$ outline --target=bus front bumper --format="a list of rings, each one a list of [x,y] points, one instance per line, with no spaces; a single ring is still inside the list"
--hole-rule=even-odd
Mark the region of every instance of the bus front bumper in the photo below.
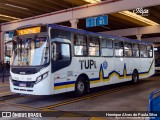
[[[50,95],[51,93],[51,89],[50,89],[51,87],[49,83],[48,77],[38,83],[35,83],[35,81],[31,81],[25,84],[28,84],[26,85],[25,86],[24,81],[15,81],[11,79],[11,76],[10,78],[10,88],[11,92],[24,94],[37,95]]]

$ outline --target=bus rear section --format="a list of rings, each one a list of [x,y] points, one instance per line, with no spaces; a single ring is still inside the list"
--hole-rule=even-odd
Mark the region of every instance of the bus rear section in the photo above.
[[[154,48],[155,60],[155,70],[157,73],[160,72],[160,47],[156,47]]]

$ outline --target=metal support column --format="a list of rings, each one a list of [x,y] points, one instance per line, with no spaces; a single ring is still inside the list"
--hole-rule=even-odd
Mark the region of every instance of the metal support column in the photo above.
[[[77,25],[79,20],[77,19],[74,19],[70,20],[70,21],[72,29],[73,28],[77,28]]]

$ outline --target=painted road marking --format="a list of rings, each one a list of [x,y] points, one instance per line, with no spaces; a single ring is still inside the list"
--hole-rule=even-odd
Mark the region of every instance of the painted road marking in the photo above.
[[[9,101],[5,100],[7,101],[1,104],[8,105],[14,105],[20,108],[27,109],[35,110],[44,111],[60,111],[58,110],[51,109],[53,108],[69,104],[77,102],[88,99],[96,97],[107,94],[120,91],[128,89],[137,87],[138,86],[142,86],[148,83],[149,82],[143,82],[143,83],[135,85],[123,86],[121,86],[117,88],[112,88],[111,90],[105,91],[107,90],[101,91],[99,92],[95,94],[96,93],[90,94],[92,95],[87,95],[83,97],[70,100],[69,100],[65,102],[59,103],[57,104],[44,107],[34,108],[35,107],[30,107],[25,105],[13,103],[6,103]],[[71,115],[76,116],[78,114],[72,114],[72,112],[65,112],[64,116],[69,115]],[[100,118],[96,117],[92,117],[89,119],[94,120],[103,120]],[[24,96],[23,96],[19,98],[15,98],[14,100],[19,99],[23,97],[24,99]],[[25,97],[29,97],[31,96],[27,96]],[[151,82],[153,81],[148,81]],[[63,110],[62,112],[64,112]],[[82,116],[84,116],[83,114]]]
[[[9,85],[7,84],[0,84],[0,87],[9,87]]]
[[[94,93],[90,95],[87,95],[83,97],[70,100],[60,103],[48,106],[36,108],[27,106],[21,104],[11,103],[7,103],[13,100],[20,100],[18,99],[30,97],[32,96],[22,96],[17,98],[13,98],[12,100],[4,100],[6,101],[5,104],[11,105],[15,105],[19,107],[24,108],[36,110],[47,111],[56,111],[54,110],[53,109],[53,108],[69,104],[77,102],[88,99],[96,97],[107,94],[120,91],[121,90],[123,90],[133,88],[135,87],[144,85],[148,83],[149,82],[145,82],[140,84],[135,85],[123,86],[121,86],[117,88],[113,88],[110,90],[106,91],[106,90],[98,92],[99,93]],[[151,82],[153,81],[148,81]]]
[[[8,96],[8,93],[12,94],[10,93],[12,92],[1,92],[0,95],[2,95],[7,94]]]
[[[108,94],[115,92],[116,92],[127,89],[134,88],[138,86],[141,86],[146,84],[149,82],[144,82],[146,83],[136,84],[138,85],[134,85],[124,86],[126,87],[123,86],[116,89],[117,88],[114,88],[110,90],[106,91],[106,90],[102,92],[89,95],[83,96],[85,97],[77,98],[70,100],[60,103],[48,106],[39,108],[43,110],[44,109],[50,109],[62,106],[77,102],[84,100],[85,100],[96,97],[103,95]]]
[[[20,96],[12,99],[5,100],[5,101],[9,102],[22,99],[24,98],[28,98],[32,96]]]
[[[12,105],[16,105],[14,106],[27,109],[36,110],[40,110],[37,108],[31,107],[20,104],[12,103],[7,103],[5,102],[1,104],[5,105],[9,105],[7,106]]]

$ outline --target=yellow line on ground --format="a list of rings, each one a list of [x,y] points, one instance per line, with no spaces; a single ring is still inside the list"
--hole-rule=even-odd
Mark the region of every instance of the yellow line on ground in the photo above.
[[[6,87],[10,85],[7,84],[0,84],[0,87]]]
[[[128,86],[124,87],[125,86],[115,89],[115,88],[111,90],[107,91],[94,94],[90,95],[87,95],[83,97],[74,99],[73,100],[69,100],[65,102],[60,103],[48,106],[39,108],[39,109],[43,109],[41,110],[46,109],[50,109],[61,106],[73,103],[88,99],[95,97],[96,97],[107,94],[120,91],[121,90],[123,90],[133,88],[139,86],[145,85],[145,84],[149,82],[144,82],[146,83],[134,85],[130,86],[132,85]]]
[[[1,104],[8,105],[14,105],[18,107],[28,109],[34,110],[38,111],[36,110],[41,111],[56,111],[58,110],[45,109],[41,110],[41,109],[28,106],[20,104],[14,103],[8,103],[8,101],[6,102],[5,100],[4,102],[0,102]]]
[[[12,99],[6,100],[4,101],[11,102],[12,101],[21,99],[31,97],[29,96],[20,96]]]
[[[10,92],[1,92],[0,95],[3,95],[7,93],[12,93]]]
[[[31,107],[19,104],[13,103],[7,103],[14,100],[18,100],[18,99],[30,97],[31,96],[23,96],[16,98],[11,99],[13,100],[5,100],[7,101],[2,103],[2,104],[9,105],[14,105],[21,108],[25,108],[34,110],[49,111],[57,111],[55,110],[50,110],[53,108],[69,104],[80,101],[88,99],[95,97],[96,97],[107,94],[120,91],[121,90],[123,90],[136,87],[139,86],[145,85],[145,84],[149,82],[146,82],[144,83],[132,86],[130,85],[125,87],[123,86],[116,89],[115,88],[108,91],[103,92],[102,90],[102,92],[90,95],[87,95],[81,98],[78,98],[64,102],[49,106],[36,108]],[[4,93],[0,93],[1,94],[2,94]]]
[[[5,102],[1,104],[8,105],[16,105],[14,106],[27,109],[36,110],[40,110],[37,108],[35,108],[23,105],[14,103],[8,103]]]

